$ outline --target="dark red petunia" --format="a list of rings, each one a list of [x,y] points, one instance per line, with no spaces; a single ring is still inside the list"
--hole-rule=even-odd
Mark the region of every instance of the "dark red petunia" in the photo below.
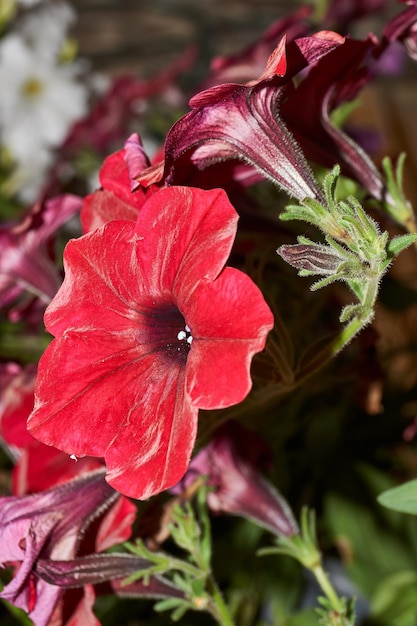
[[[273,324],[273,317],[259,290],[245,273],[225,266],[234,240],[237,224],[237,214],[222,190],[205,191],[182,187],[168,187],[151,196],[140,210],[137,222],[116,221],[69,243],[64,254],[66,275],[63,285],[48,309],[45,317],[47,329],[56,336],[39,363],[35,407],[28,423],[29,430],[37,439],[80,457],[86,455],[104,457],[108,468],[107,480],[116,490],[136,498],[146,498],[177,483],[187,469],[196,435],[198,409],[224,408],[242,401],[251,388],[250,363],[254,354],[263,349],[267,335]]]
[[[301,200],[306,197],[321,198],[321,192],[303,153],[303,147],[297,142],[280,113],[280,100],[295,77],[343,44],[345,39],[329,30],[288,42],[284,36],[268,59],[266,66],[260,77],[245,84],[226,83],[209,88],[195,95],[189,102],[192,110],[174,124],[166,137],[164,168],[159,164],[144,171],[137,179],[143,186],[163,179],[167,185],[178,184],[203,184],[196,173],[220,163],[222,169],[231,163],[243,162],[258,174],[258,178],[267,178],[283,189],[290,195]],[[218,181],[217,171],[211,181]]]
[[[184,479],[170,491],[176,494],[187,488],[196,480],[196,476],[206,476],[209,489],[207,493],[207,504],[211,511],[245,517],[277,535],[292,536],[299,531],[290,508],[285,499],[268,479],[262,475],[261,471],[269,460],[270,450],[255,432],[247,430],[236,422],[228,422],[216,431],[211,441],[194,456]]]

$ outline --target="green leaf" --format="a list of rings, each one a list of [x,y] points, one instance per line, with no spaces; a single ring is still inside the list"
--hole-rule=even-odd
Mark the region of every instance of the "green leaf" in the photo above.
[[[398,254],[411,245],[417,240],[417,234],[413,233],[409,233],[411,234],[407,234],[395,237],[388,243],[387,250],[388,254],[390,258]]]
[[[179,606],[183,606],[185,602],[184,600],[176,598],[168,598],[170,599],[165,599],[158,602],[154,605],[154,610],[158,612],[162,612],[168,610],[175,609]]]
[[[14,624],[20,624],[23,626],[30,626],[34,623],[32,621],[23,610],[16,607],[4,600],[1,600],[1,604],[6,607],[9,612],[14,618]],[[8,622],[7,618],[2,617],[2,624],[11,623],[13,622]]]
[[[366,596],[371,596],[384,578],[397,572],[408,570],[412,570],[415,566],[416,553],[411,542],[405,524],[401,524],[401,517],[405,523],[407,518],[398,514],[400,524],[394,527],[385,518],[383,509],[380,516],[376,516],[372,509],[371,498],[377,497],[372,493],[363,503],[351,496],[349,497],[333,492],[327,495],[325,503],[325,517],[326,525],[336,545],[342,546],[347,556],[346,569],[351,579]],[[354,472],[351,480],[359,494],[363,488],[363,482]]]
[[[417,581],[417,572],[408,570],[396,573],[383,579],[376,591],[371,600],[371,614],[381,626],[414,626],[417,609],[417,597],[415,592]]]
[[[417,515],[417,478],[404,484],[386,491],[380,494],[377,499],[379,503],[388,508],[405,513]]]
[[[189,602],[179,599],[167,599],[169,600],[164,600],[154,605],[154,611],[160,612],[173,609],[171,616],[172,621],[179,621],[190,608]]]

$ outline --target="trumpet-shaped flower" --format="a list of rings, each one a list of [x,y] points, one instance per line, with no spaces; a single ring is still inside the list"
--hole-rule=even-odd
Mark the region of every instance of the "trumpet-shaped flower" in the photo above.
[[[242,85],[230,83],[215,86],[197,94],[190,101],[191,111],[176,122],[169,132],[165,144],[165,161],[164,170],[159,166],[158,171],[145,172],[137,178],[145,186],[163,176],[167,184],[182,184],[194,179],[196,172],[220,162],[229,161],[241,161],[255,169],[258,175],[270,179],[293,196],[300,199],[307,197],[320,197],[320,192],[300,146],[286,125],[286,121],[280,114],[280,100],[285,94],[285,88],[297,74],[343,44],[344,39],[335,33],[325,31],[310,37],[303,37],[287,44],[284,36],[270,56],[263,72],[259,78]]]
[[[237,269],[224,267],[232,246],[237,226],[237,214],[222,190],[205,191],[186,187],[168,187],[151,196],[140,210],[137,221],[114,221],[68,244],[64,256],[66,275],[63,285],[48,309],[45,318],[47,329],[56,337],[40,360],[34,410],[28,421],[29,430],[37,439],[80,457],[86,455],[104,457],[108,468],[107,481],[119,491],[136,498],[146,498],[177,483],[186,471],[195,440],[198,410],[228,407],[243,400],[251,388],[250,363],[254,354],[263,349],[268,331],[273,327],[273,317],[259,290],[247,275]]]
[[[35,570],[44,561],[73,559],[77,553],[83,533],[97,517],[104,513],[117,499],[118,495],[104,480],[104,471],[99,471],[41,493],[20,497],[0,497],[0,524],[1,564],[20,564],[11,582],[1,592],[0,597],[27,611],[36,626],[46,626],[59,603],[63,594],[63,589],[39,579]],[[104,532],[110,539],[108,543],[102,542],[104,548],[126,539],[130,534],[130,527],[134,510],[133,505],[123,498],[111,512],[111,519],[116,520],[121,526],[119,531],[114,530],[111,539],[108,530]],[[124,505],[123,512],[126,522],[119,517],[120,502]]]

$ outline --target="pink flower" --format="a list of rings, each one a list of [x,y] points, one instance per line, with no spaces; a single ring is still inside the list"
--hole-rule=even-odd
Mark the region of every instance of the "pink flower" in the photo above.
[[[68,244],[64,255],[66,276],[62,287],[48,309],[45,318],[47,329],[56,336],[39,363],[35,407],[28,423],[29,430],[37,439],[80,457],[87,455],[105,457],[108,469],[107,480],[116,490],[136,498],[146,498],[177,483],[186,471],[196,436],[198,410],[228,407],[243,400],[251,388],[250,365],[253,355],[263,349],[267,335],[273,324],[273,317],[260,292],[247,275],[233,268],[224,267],[232,246],[237,226],[237,215],[223,190],[204,190],[171,186],[151,196],[140,210],[136,224],[131,221],[112,222]]]
[[[103,549],[128,538],[136,507],[120,496],[104,481],[104,471],[99,471],[41,493],[20,497],[0,497],[0,551],[2,564],[20,564],[14,577],[3,589],[0,596],[26,611],[36,626],[48,626],[53,614],[56,624],[63,623],[59,617],[64,590],[58,586],[52,585],[38,578],[37,569],[44,561],[73,559],[78,552],[83,534],[95,519],[103,514],[113,504],[117,504],[109,512],[110,519],[104,528],[100,527],[96,542],[96,549]],[[92,617],[84,624],[98,624],[90,611],[94,598],[93,587],[87,587],[87,594],[78,607],[73,603],[72,610],[88,611]]]

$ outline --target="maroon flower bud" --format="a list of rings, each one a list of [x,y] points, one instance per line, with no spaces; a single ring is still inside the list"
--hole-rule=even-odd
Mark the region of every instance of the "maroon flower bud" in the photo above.
[[[216,432],[211,442],[195,456],[183,481],[173,491],[177,493],[185,488],[195,479],[196,475],[207,475],[209,490],[207,496],[208,507],[214,512],[238,515],[249,519],[277,535],[291,536],[299,531],[290,508],[278,490],[260,473],[269,457],[269,449],[255,434],[234,423],[230,422]]]

